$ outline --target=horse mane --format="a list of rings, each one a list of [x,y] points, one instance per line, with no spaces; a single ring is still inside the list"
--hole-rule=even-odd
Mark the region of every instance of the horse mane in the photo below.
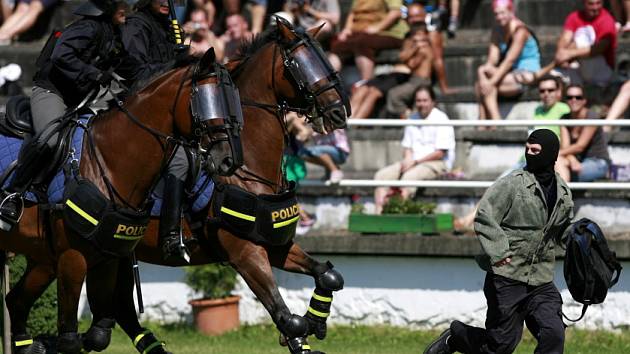
[[[259,50],[267,44],[278,41],[280,38],[279,32],[276,28],[272,26],[260,34],[255,35],[253,38],[246,40],[242,41],[242,42],[236,51],[236,53],[231,59],[230,57],[230,62],[237,62],[244,63]]]
[[[174,62],[170,64],[165,66],[159,70],[151,74],[150,76],[141,78],[135,81],[129,89],[128,95],[130,96],[136,94],[151,85],[154,81],[160,77],[165,73],[171,70],[180,68],[185,67],[191,65],[195,65],[201,58],[194,58],[189,62]]]

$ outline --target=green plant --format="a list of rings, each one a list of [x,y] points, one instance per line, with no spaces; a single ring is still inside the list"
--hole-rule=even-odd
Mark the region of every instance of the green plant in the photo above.
[[[231,267],[219,264],[207,264],[207,265],[188,267],[185,269],[186,273],[185,282],[194,290],[201,293],[204,298],[216,299],[223,298],[230,296],[233,289],[236,283],[236,271]]]
[[[365,209],[364,205],[359,203],[356,203],[351,205],[351,213],[354,214],[362,214],[366,211],[363,209]]]
[[[41,335],[54,335],[57,331],[57,305],[56,280],[48,288],[38,300],[34,304],[30,312],[27,324],[27,328],[30,334],[34,336]],[[18,281],[26,269],[26,261],[25,257],[18,255],[8,261],[10,268],[10,284],[12,288]],[[0,300],[0,306],[3,306],[1,299]],[[1,319],[3,314],[0,314]],[[3,326],[0,323],[0,328]]]
[[[418,214],[422,215],[433,214],[436,208],[436,203],[430,203],[403,199],[402,197],[397,195],[390,198],[387,203],[383,207],[383,214]]]

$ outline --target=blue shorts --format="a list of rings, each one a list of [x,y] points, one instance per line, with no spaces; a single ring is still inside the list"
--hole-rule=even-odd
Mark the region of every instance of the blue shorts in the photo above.
[[[581,161],[582,167],[580,173],[576,174],[576,180],[579,182],[591,182],[600,179],[605,179],[609,170],[609,163],[607,160],[599,158],[587,158]]]
[[[316,157],[325,154],[329,155],[335,164],[338,165],[345,163],[349,154],[346,152],[334,146],[330,145],[315,145],[313,146],[307,146],[302,148],[297,154],[301,157]]]

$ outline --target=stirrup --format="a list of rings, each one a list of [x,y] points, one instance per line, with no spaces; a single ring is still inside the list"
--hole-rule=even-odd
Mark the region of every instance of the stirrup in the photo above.
[[[0,201],[0,230],[7,232],[10,232],[13,228],[13,227],[19,223],[23,215],[24,207],[24,201],[21,193],[9,193],[2,191],[2,201]],[[17,198],[18,203],[16,203],[19,207],[19,214],[17,218],[14,218],[7,215],[2,215],[2,210],[6,202],[15,198]]]

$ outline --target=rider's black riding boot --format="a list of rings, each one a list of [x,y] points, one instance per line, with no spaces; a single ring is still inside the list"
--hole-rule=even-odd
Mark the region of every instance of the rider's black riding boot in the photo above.
[[[50,156],[48,147],[39,148],[35,153],[36,146],[28,146],[24,148],[32,150],[20,154],[17,167],[16,167],[13,178],[7,188],[1,191],[0,196],[0,229],[9,232],[18,223],[22,214],[23,206],[22,194],[27,191],[35,177],[49,164]]]
[[[176,178],[174,175],[170,174],[165,177],[164,194],[158,235],[163,253],[163,257],[166,262],[182,262],[189,263],[190,257],[187,249],[183,242],[183,238],[181,232],[182,207],[184,195],[184,190],[185,182]]]

